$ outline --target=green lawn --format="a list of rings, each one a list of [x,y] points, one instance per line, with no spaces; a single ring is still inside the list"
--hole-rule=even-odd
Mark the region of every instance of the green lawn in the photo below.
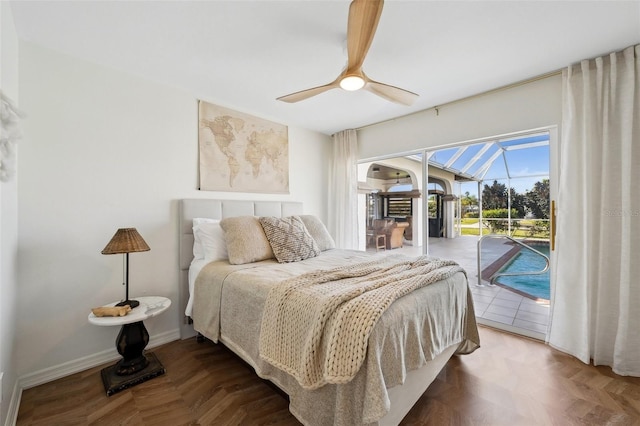
[[[513,231],[512,237],[517,238],[542,238],[544,239],[549,238],[549,231],[541,229],[532,235],[530,229],[530,228],[534,226],[536,222],[535,220],[521,219],[517,219],[518,228]],[[478,223],[478,218],[461,218],[461,225],[467,226],[461,228],[462,235],[480,235],[477,227]],[[490,234],[490,230],[487,228],[483,228],[483,235]],[[506,234],[506,230],[505,232],[497,232],[500,234]],[[474,227],[467,227],[474,224]]]
[[[549,237],[548,233],[540,233],[531,235],[529,230],[523,229],[517,229],[510,235],[514,238],[537,238],[548,239]],[[473,235],[477,236],[479,233],[477,228],[461,228],[462,235]],[[483,230],[483,235],[490,234],[490,230],[485,228]],[[499,232],[498,234],[506,234],[506,232]]]
[[[478,219],[476,218],[462,218],[461,220],[461,224],[466,225],[478,224]]]
[[[462,234],[463,235],[473,235],[478,236],[479,234],[479,232],[477,228],[461,228]],[[487,229],[483,229],[483,235],[486,235],[490,233],[491,232]]]

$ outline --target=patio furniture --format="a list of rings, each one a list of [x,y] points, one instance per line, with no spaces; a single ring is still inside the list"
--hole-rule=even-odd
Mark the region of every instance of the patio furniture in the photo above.
[[[376,236],[382,234],[386,236],[386,250],[398,248],[403,247],[403,238],[405,230],[409,226],[409,222],[397,222],[393,219],[374,219],[372,225],[373,230]]]
[[[376,251],[382,250],[386,250],[386,235],[383,233],[376,233],[373,229],[367,230],[367,247],[375,247]]]
[[[407,221],[408,225],[405,230],[404,234],[404,238],[409,241],[412,241],[412,237],[413,233],[412,224],[413,217],[411,216],[407,216],[406,219],[406,223]]]

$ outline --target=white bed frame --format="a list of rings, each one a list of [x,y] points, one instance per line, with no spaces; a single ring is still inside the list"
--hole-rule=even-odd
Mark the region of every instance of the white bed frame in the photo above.
[[[179,292],[181,313],[185,310],[189,295],[188,274],[189,266],[193,258],[193,239],[192,222],[193,218],[208,218],[219,219],[238,216],[271,216],[282,217],[303,214],[303,204],[298,202],[221,200],[215,199],[185,199],[180,201],[179,226],[179,275],[180,285]],[[409,372],[404,384],[388,389],[388,393],[391,403],[391,411],[379,421],[380,426],[397,425],[405,416],[435,379],[455,351],[457,344],[448,348],[431,362],[419,369]],[[181,338],[194,337],[196,333],[186,316],[181,328]]]

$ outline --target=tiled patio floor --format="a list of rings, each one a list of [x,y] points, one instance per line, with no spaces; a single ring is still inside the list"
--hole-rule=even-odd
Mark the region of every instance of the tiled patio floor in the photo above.
[[[467,272],[470,286],[473,296],[477,320],[480,323],[542,340],[544,341],[548,322],[549,310],[548,304],[541,303],[500,286],[489,285],[484,279],[481,286],[478,285],[477,274],[477,237],[469,236],[461,236],[453,239],[441,238],[433,238],[429,240],[429,252],[431,256],[456,260]],[[482,245],[482,270],[491,264],[513,247],[505,244],[505,240],[495,239],[484,239]],[[405,246],[401,248],[389,252],[401,252],[412,255],[418,255],[422,253],[422,247]]]
[[[507,330],[544,340],[547,328],[549,312],[549,305],[540,303],[501,287],[487,285],[483,287],[471,284],[471,288],[477,317],[479,322],[489,325],[498,326]]]

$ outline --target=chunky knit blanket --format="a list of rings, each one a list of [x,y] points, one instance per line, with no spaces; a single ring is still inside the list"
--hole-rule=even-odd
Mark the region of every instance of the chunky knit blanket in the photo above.
[[[261,328],[259,343],[260,358],[293,376],[305,389],[316,389],[328,383],[338,384],[350,381],[360,369],[366,355],[368,338],[375,324],[392,302],[414,290],[447,278],[460,271],[464,272],[456,262],[423,257],[399,260],[394,255],[381,259],[332,269],[310,272],[284,281],[272,287],[267,298]]]

